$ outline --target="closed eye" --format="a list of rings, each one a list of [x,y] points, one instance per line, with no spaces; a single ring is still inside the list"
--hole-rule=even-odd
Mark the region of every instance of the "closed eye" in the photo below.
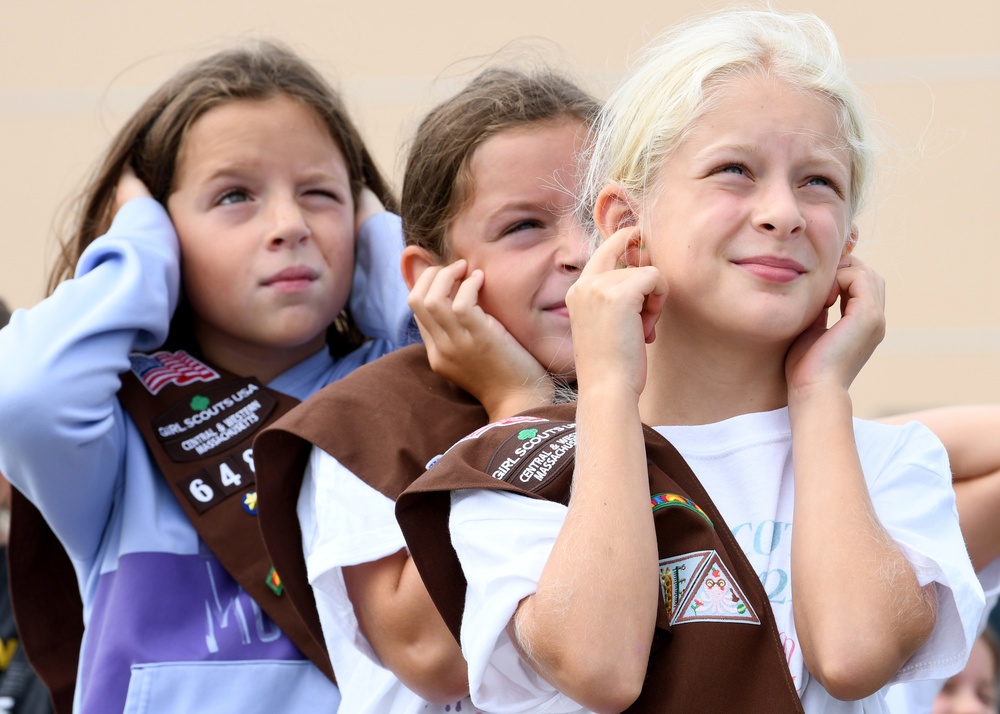
[[[327,189],[314,189],[306,191],[306,195],[313,196],[323,199],[329,199],[340,203],[344,203],[344,199],[341,193],[339,192]]]

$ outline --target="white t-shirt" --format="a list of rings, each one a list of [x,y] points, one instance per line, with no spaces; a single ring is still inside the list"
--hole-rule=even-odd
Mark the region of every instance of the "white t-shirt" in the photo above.
[[[469,663],[471,696],[476,704],[492,712],[578,712],[581,708],[555,690],[518,657],[505,629],[519,601],[535,591],[539,576],[566,514],[564,506],[503,492],[476,490],[453,493],[450,531],[469,584],[462,630],[462,649]],[[932,634],[892,681],[947,677],[962,668],[972,645],[983,608],[983,594],[967,556],[957,520],[946,453],[937,438],[918,423],[897,427],[855,420],[858,449],[876,514],[912,565],[920,584],[937,583],[938,615]],[[785,648],[790,671],[807,713],[887,712],[883,691],[856,702],[842,702],[831,697],[804,667],[792,616],[790,579],[792,512],[791,432],[786,408],[777,411],[744,415],[713,425],[657,428],[679,450],[708,491],[765,586]],[[879,593],[873,593],[871,602],[859,606],[880,608]]]
[[[403,685],[392,672],[386,669],[360,630],[343,578],[342,567],[380,560],[405,548],[405,542],[395,519],[395,502],[362,481],[333,457],[314,446],[304,477],[297,506],[308,578],[312,587],[326,643],[341,692],[340,711],[346,714],[394,714],[462,712],[476,712],[469,697],[446,706],[428,703]]]

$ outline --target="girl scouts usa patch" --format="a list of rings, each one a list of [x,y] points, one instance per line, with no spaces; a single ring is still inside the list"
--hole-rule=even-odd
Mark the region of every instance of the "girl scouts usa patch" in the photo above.
[[[576,436],[575,423],[545,421],[541,423],[533,422],[519,424],[514,434],[506,438],[497,449],[485,471],[494,478],[516,484],[530,491],[536,491],[561,475],[572,466],[575,456]]]
[[[759,625],[760,621],[741,589],[715,550],[704,550],[660,560],[660,577],[663,600],[671,626],[694,622],[732,622]]]

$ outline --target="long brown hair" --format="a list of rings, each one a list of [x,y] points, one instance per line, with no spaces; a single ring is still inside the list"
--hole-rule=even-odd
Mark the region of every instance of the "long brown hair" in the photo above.
[[[159,202],[165,205],[173,189],[177,160],[187,131],[200,117],[213,108],[237,100],[265,100],[278,95],[288,95],[315,111],[344,155],[355,199],[363,186],[369,187],[390,210],[398,210],[397,202],[363,142],[339,95],[314,68],[292,51],[271,41],[261,41],[215,53],[180,70],[143,103],[117,134],[76,202],[71,232],[64,241],[49,280],[48,291],[52,292],[60,282],[72,276],[83,249],[109,229],[117,182],[127,161]],[[334,355],[343,354],[364,341],[346,308],[328,332],[328,342]],[[173,338],[191,317],[183,299],[171,329]]]
[[[468,167],[473,153],[485,140],[506,129],[565,118],[574,118],[589,126],[598,112],[599,102],[568,79],[549,70],[531,72],[518,69],[493,67],[483,71],[455,95],[435,107],[421,122],[412,142],[407,161],[402,192],[402,212],[403,228],[408,244],[420,246],[441,257],[446,253],[445,239],[450,222],[471,199],[473,187]]]

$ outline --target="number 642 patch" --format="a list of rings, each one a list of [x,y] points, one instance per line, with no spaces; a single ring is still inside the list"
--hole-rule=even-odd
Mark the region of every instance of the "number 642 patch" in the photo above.
[[[248,448],[240,455],[230,455],[208,466],[190,478],[180,482],[179,486],[196,511],[203,513],[232,495],[255,483],[253,466],[252,449]]]

